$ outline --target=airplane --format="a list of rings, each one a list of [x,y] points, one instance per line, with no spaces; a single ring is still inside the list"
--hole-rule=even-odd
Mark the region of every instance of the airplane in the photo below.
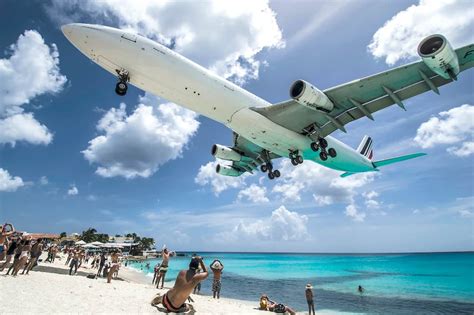
[[[378,171],[380,167],[425,155],[421,152],[382,160],[373,160],[372,138],[365,135],[356,151],[330,135],[337,130],[347,132],[345,126],[352,121],[363,118],[374,120],[373,113],[395,104],[405,111],[404,100],[428,91],[439,94],[438,87],[457,80],[458,74],[474,66],[474,43],[454,50],[444,35],[435,34],[423,39],[417,48],[421,60],[321,91],[307,81],[298,80],[291,85],[289,92],[291,99],[275,104],[270,103],[188,59],[167,47],[140,35],[107,26],[76,23],[61,26],[63,33],[72,44],[91,60],[118,78],[115,91],[120,96],[127,94],[128,82],[143,90],[164,98],[223,124],[233,131],[233,146],[214,144],[211,150],[212,155],[229,163],[216,165],[216,173],[226,176],[239,176],[247,172],[252,173],[258,169],[268,174],[269,180],[280,177],[280,171],[274,168],[272,160],[287,156],[295,167],[307,159],[326,167],[345,172],[340,175],[345,177],[356,173]]]

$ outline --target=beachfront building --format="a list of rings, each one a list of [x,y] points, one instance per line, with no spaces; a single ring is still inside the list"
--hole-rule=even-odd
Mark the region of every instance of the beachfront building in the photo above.
[[[100,247],[111,249],[117,248],[121,250],[124,255],[138,255],[139,248],[139,243],[133,241],[135,240],[131,237],[125,237],[119,236],[115,237],[109,237],[109,241],[105,244]]]

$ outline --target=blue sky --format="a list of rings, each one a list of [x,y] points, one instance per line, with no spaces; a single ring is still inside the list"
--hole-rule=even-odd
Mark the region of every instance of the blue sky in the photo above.
[[[416,59],[416,46],[421,38],[435,32],[442,32],[456,47],[473,42],[470,1],[443,2],[415,1],[380,2],[376,1],[298,1],[244,2],[240,5],[211,2],[159,4],[146,1],[128,4],[118,9],[114,0],[101,2],[53,1],[7,1],[0,3],[0,46],[2,53],[0,61],[0,126],[0,218],[30,232],[79,232],[91,226],[110,234],[136,232],[180,250],[359,252],[474,250],[473,70],[462,73],[457,82],[441,88],[441,96],[427,93],[406,101],[407,113],[395,106],[375,114],[375,122],[365,119],[349,124],[347,134],[336,132],[334,136],[355,148],[366,133],[374,137],[376,158],[421,151],[429,153],[427,157],[384,168],[382,172],[339,179],[337,173],[307,161],[296,169],[282,161],[277,163],[284,174],[279,180],[269,181],[262,173],[238,179],[217,177],[211,170],[215,164],[209,150],[214,143],[232,145],[231,131],[211,120],[179,108],[133,87],[123,99],[114,94],[115,78],[86,58],[66,40],[60,31],[60,24],[71,21],[103,24],[131,29],[173,47],[182,54],[243,85],[246,89],[271,102],[286,101],[290,84],[297,79],[304,79],[323,89],[381,71]],[[154,124],[142,127],[133,122],[134,118],[151,118]],[[90,142],[105,140],[100,150]],[[124,133],[115,133],[110,126],[119,126]],[[171,148],[166,133],[177,145]],[[171,116],[162,113],[172,110]]]

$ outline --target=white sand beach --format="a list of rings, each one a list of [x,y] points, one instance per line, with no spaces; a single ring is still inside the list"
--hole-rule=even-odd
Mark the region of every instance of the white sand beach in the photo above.
[[[62,314],[66,313],[89,314],[164,314],[158,308],[150,306],[150,302],[157,292],[165,293],[167,289],[158,290],[150,284],[145,284],[151,280],[138,272],[122,267],[118,277],[124,280],[113,280],[111,284],[107,284],[104,278],[93,279],[87,278],[87,274],[95,274],[97,270],[84,267],[79,268],[77,275],[69,276],[67,267],[64,265],[65,257],[53,263],[42,263],[27,275],[20,275],[16,277],[0,275],[0,303],[2,307],[2,314]],[[274,313],[257,310],[258,301],[253,302],[224,298],[217,300],[209,296],[191,295],[194,300],[193,306],[198,314],[257,314],[262,315]],[[169,287],[174,283],[170,282],[164,287]]]

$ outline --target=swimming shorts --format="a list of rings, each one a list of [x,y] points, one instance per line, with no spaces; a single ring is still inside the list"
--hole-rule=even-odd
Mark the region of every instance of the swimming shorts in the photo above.
[[[219,279],[214,279],[213,282],[212,287],[212,291],[215,292],[220,292],[221,288],[221,280]]]
[[[163,306],[167,309],[168,312],[177,312],[184,307],[186,307],[185,306],[184,302],[180,307],[175,307],[170,301],[167,295],[168,294],[164,294],[162,301]]]

